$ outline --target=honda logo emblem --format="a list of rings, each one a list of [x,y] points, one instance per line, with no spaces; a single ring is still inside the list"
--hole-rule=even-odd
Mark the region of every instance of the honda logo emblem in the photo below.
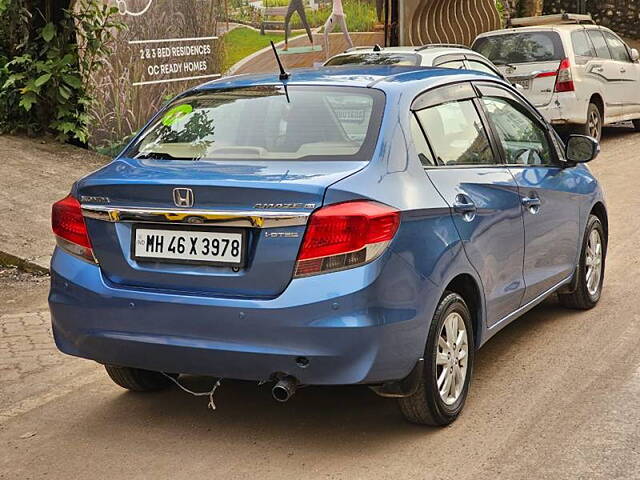
[[[174,202],[177,207],[192,207],[194,204],[194,196],[193,191],[189,188],[173,188],[173,198]]]

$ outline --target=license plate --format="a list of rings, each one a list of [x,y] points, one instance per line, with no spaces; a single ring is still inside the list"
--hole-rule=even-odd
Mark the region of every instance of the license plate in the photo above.
[[[198,228],[194,229],[134,226],[132,242],[132,257],[139,261],[157,261],[173,263],[193,263],[226,266],[240,266],[244,264],[245,236],[244,231],[240,230]]]
[[[528,90],[530,87],[530,80],[528,79],[524,80],[513,80],[513,84],[514,83],[521,86],[523,89]]]

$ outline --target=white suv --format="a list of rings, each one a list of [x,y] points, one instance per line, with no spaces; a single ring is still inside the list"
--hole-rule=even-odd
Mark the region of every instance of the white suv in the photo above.
[[[373,65],[395,65],[428,66],[458,69],[466,69],[480,71],[506,79],[495,65],[485,57],[465,46],[453,44],[429,44],[418,47],[382,47],[378,45],[371,47],[354,47],[325,61],[324,66]]]
[[[471,47],[487,57],[513,82],[523,86],[522,92],[553,125],[567,127],[574,132],[581,133],[600,139],[603,125],[632,120],[636,131],[640,131],[640,67],[638,51],[630,48],[611,30],[591,24],[579,23],[513,28],[485,33],[478,36]]]

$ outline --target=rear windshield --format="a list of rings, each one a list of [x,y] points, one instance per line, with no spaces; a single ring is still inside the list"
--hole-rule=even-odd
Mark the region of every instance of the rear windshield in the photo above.
[[[333,88],[329,87],[291,86],[286,89],[281,85],[248,88],[204,91],[178,99],[167,107],[145,130],[125,155],[135,158],[194,160],[369,160],[376,143],[384,105],[384,94],[378,90],[352,87]]]
[[[564,52],[560,36],[555,32],[545,31],[543,32],[520,32],[488,36],[479,38],[474,42],[473,49],[490,59],[496,65],[554,61],[564,59]]]
[[[363,65],[389,65],[412,66],[419,65],[420,61],[419,55],[407,53],[392,53],[388,52],[382,53],[362,52],[337,56],[330,59],[325,63],[325,66]]]

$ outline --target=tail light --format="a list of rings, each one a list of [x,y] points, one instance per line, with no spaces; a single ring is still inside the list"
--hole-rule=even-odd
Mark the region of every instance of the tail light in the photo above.
[[[365,201],[354,201],[331,205],[318,210],[311,215],[296,264],[295,277],[307,276],[352,268],[366,264],[377,258],[384,252],[396,233],[400,222],[400,213],[392,208],[375,202]]]
[[[561,61],[557,74],[554,90],[556,92],[566,92],[575,91],[575,87],[572,76],[570,60],[566,58]]]
[[[95,262],[95,259],[82,213],[81,206],[77,199],[70,195],[52,205],[52,229],[56,237],[57,245],[64,250],[81,258]]]

